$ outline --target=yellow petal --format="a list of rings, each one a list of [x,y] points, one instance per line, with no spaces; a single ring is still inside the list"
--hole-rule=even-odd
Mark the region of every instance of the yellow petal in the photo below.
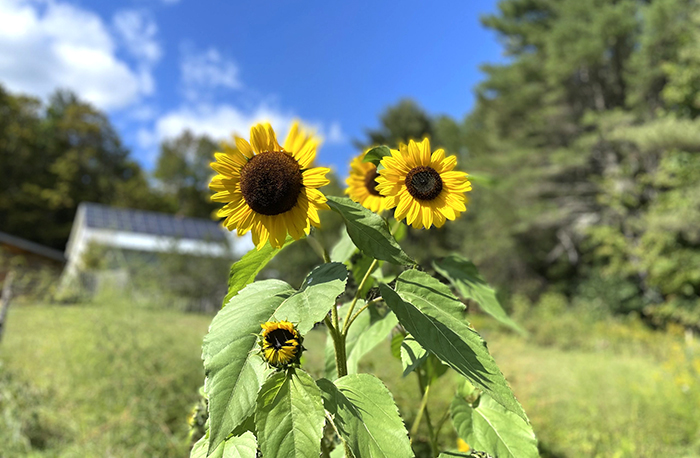
[[[303,182],[304,186],[316,188],[324,186],[330,183],[329,179],[324,176],[331,171],[329,168],[321,167],[315,167],[317,168],[309,169],[303,172]]]
[[[234,136],[235,143],[238,150],[247,158],[252,158],[254,154],[253,150],[251,146],[248,141],[240,137]]]
[[[429,166],[430,164],[431,155],[430,142],[428,137],[425,137],[422,142],[418,145],[420,153],[420,165]]]

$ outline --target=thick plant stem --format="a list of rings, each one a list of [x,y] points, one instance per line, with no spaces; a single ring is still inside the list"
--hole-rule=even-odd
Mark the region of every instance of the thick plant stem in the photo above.
[[[347,360],[345,344],[345,338],[337,329],[333,324],[327,315],[324,320],[334,344],[336,368],[339,378],[347,374]],[[336,314],[336,321],[337,319],[337,312]]]

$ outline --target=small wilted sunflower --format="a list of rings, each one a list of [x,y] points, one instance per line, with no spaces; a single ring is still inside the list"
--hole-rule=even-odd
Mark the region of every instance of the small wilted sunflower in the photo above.
[[[269,240],[273,247],[278,248],[283,245],[288,234],[297,240],[309,233],[310,224],[320,228],[319,209],[328,209],[326,198],[317,188],[330,183],[325,176],[331,169],[323,167],[310,168],[316,154],[318,140],[302,131],[296,122],[292,126],[283,147],[278,144],[274,130],[268,123],[253,125],[250,135],[250,143],[243,138],[235,137],[235,145],[223,144],[223,151],[215,154],[216,161],[210,165],[218,174],[213,178],[209,186],[215,192],[211,200],[227,204],[216,213],[220,217],[225,217],[224,224],[229,230],[237,230],[238,235],[243,235],[250,230],[255,244],[259,250]]]
[[[303,339],[292,323],[287,321],[283,321],[275,322],[272,321],[261,324],[263,330],[259,344],[261,346],[263,358],[272,366],[279,368],[287,367],[294,364],[298,364],[302,353],[304,349],[302,345]]]
[[[377,168],[373,163],[362,161],[367,151],[365,152],[354,158],[350,165],[350,174],[346,181],[348,188],[344,191],[352,200],[359,203],[373,212],[377,213],[386,209],[386,198],[376,190],[378,173]]]
[[[453,220],[466,210],[467,199],[464,193],[472,189],[466,173],[453,170],[456,164],[456,156],[445,157],[444,149],[439,149],[432,153],[429,141],[426,137],[422,142],[409,141],[408,145],[401,144],[398,150],[391,150],[391,155],[383,158],[381,163],[385,167],[379,171],[377,190],[386,197],[388,208],[396,208],[394,217],[398,220],[404,219],[415,228],[430,228],[432,224],[439,228],[445,223],[446,219]]]

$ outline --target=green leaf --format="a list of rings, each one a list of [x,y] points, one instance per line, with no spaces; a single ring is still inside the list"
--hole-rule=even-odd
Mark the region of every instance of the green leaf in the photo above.
[[[234,436],[227,439],[208,455],[207,454],[209,443],[207,436],[202,437],[193,447],[190,454],[190,458],[225,458],[255,458],[257,451],[257,442],[253,433],[249,431],[239,436]]]
[[[264,378],[265,366],[263,359],[259,356],[257,341],[261,323],[269,321],[285,300],[296,292],[290,285],[278,280],[266,280],[248,285],[224,307],[214,318],[211,324],[209,333],[204,337],[203,354],[206,379],[205,386],[209,401],[209,418],[211,431],[210,452],[214,450],[228,435],[235,428],[254,411],[256,396]]]
[[[303,334],[312,328],[315,322],[322,320],[334,304],[336,297],[344,291],[347,269],[341,263],[328,263],[318,267],[311,272],[298,292],[284,282],[277,280],[266,280],[249,285],[230,301],[228,305],[216,315],[204,340],[203,355],[206,379],[206,389],[209,401],[211,436],[211,447],[215,447],[254,410],[255,398],[264,378],[265,365],[259,354],[257,342],[262,323],[272,320],[286,320],[297,324],[297,329]]]
[[[346,357],[348,374],[358,373],[358,366],[361,359],[379,344],[387,338],[398,322],[396,317],[389,309],[382,312],[372,304],[368,309],[361,313],[351,326],[346,337]],[[337,379],[337,373],[335,359],[335,350],[332,338],[328,334],[327,338],[325,358],[325,373],[327,378],[333,380]],[[338,311],[340,317],[345,317],[350,304],[345,304]],[[365,302],[359,299],[355,308],[355,312],[364,306]],[[343,321],[341,318],[340,323],[342,328]]]
[[[526,334],[526,331],[513,321],[502,308],[496,296],[495,290],[485,281],[478,271],[477,267],[470,261],[457,255],[451,255],[441,260],[433,262],[435,270],[450,281],[462,298],[473,300],[478,303],[482,310],[490,315],[503,324],[513,329],[522,334]]]
[[[472,405],[459,395],[455,397],[450,407],[453,423],[460,437],[468,443],[472,449],[482,450],[500,458],[526,458],[539,457],[536,438],[531,426],[520,417],[509,411],[484,393]]]
[[[392,337],[390,345],[391,352],[394,357],[401,360],[401,348],[404,338],[405,340],[406,335],[402,333],[397,333]]]
[[[260,271],[283,249],[294,241],[293,237],[288,236],[284,245],[280,248],[274,248],[268,243],[259,250],[252,249],[231,266],[228,283],[228,291],[223,301],[224,306],[242,289],[247,285],[253,282]]]
[[[400,355],[404,371],[403,372],[403,376],[405,377],[421,365],[428,357],[428,353],[412,336],[408,335],[403,340],[400,349]]]
[[[392,395],[379,379],[369,374],[356,374],[342,377],[334,383],[322,378],[317,382],[323,393],[324,408],[331,414],[335,426],[343,439],[349,446],[356,458],[370,457],[375,458],[387,457],[392,458],[413,457],[406,429],[400,417]]]
[[[390,262],[399,265],[415,264],[413,260],[403,251],[390,232],[387,223],[383,218],[349,199],[341,197],[328,196],[328,204],[330,208],[342,216],[345,222],[347,231],[354,244],[365,254],[376,259]]]
[[[375,147],[369,150],[365,155],[362,162],[372,162],[375,166],[379,166],[380,161],[385,157],[392,155],[389,147],[382,145],[381,146]]]
[[[382,315],[373,305],[359,315],[350,328],[348,334],[357,334],[353,347],[348,350],[347,357],[348,374],[352,374],[357,373],[360,360],[382,342],[386,340],[394,327],[398,324],[398,320],[392,311],[386,310]],[[369,325],[364,330],[360,325],[355,333],[355,327],[361,319],[367,321]],[[360,308],[359,300],[356,310]]]
[[[291,369],[286,372],[281,371],[274,374],[265,382],[258,396],[255,420],[261,450],[264,457],[268,458],[283,457],[287,458],[300,457],[319,457],[325,416],[320,390],[312,378],[305,372],[299,369]]]
[[[410,270],[402,273],[397,279],[396,292],[384,284],[380,285],[382,297],[397,316],[399,321],[414,338],[427,350],[435,354],[438,358],[488,392],[505,407],[527,421],[525,413],[513,394],[500,370],[486,348],[486,344],[475,330],[471,328],[464,317],[465,307],[451,292],[448,287],[426,273],[416,270]]]
[[[330,256],[331,261],[344,263],[350,259],[357,249],[352,240],[349,236],[346,230],[341,230],[341,234],[340,238],[336,244],[331,251]]]
[[[323,264],[315,269],[307,276],[298,293],[289,298],[284,305],[284,311],[287,315],[278,315],[278,319],[283,319],[295,323],[299,332],[304,334],[313,328],[314,324],[323,320],[330,310],[335,305],[337,297],[344,292],[348,274],[347,269],[343,263],[332,262]]]

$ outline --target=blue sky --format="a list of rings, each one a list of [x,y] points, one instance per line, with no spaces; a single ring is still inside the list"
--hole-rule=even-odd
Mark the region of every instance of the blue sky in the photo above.
[[[255,1],[135,0],[125,2],[88,0],[0,0],[0,57],[0,82],[10,89],[44,97],[57,87],[68,87],[107,112],[136,159],[149,169],[157,156],[159,142],[187,128],[219,138],[236,131],[245,135],[251,123],[267,117],[285,135],[290,119],[299,118],[315,127],[326,139],[316,162],[331,165],[343,176],[348,158],[355,154],[351,139],[362,138],[364,129],[377,126],[380,112],[403,97],[413,98],[431,114],[448,114],[460,120],[473,107],[473,88],[482,78],[478,65],[503,60],[495,34],[480,26],[478,16],[496,11],[496,1],[402,2]]]

